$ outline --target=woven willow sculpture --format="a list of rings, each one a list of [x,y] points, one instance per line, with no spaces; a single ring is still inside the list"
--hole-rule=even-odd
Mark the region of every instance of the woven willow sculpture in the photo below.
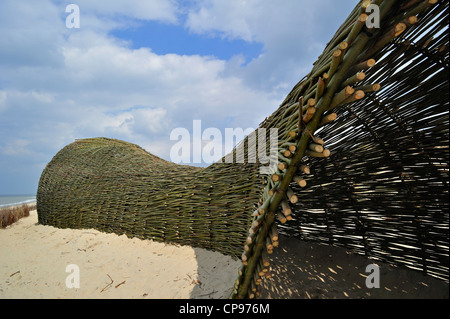
[[[309,74],[298,83],[277,110],[261,124],[260,128],[278,128],[279,164],[276,172],[268,177],[259,173],[260,163],[214,164],[204,169],[173,164],[148,153],[138,146],[121,141],[102,138],[78,140],[62,149],[47,166],[41,176],[37,196],[39,223],[60,227],[91,228],[132,236],[211,249],[243,259],[231,298],[251,298],[257,295],[259,285],[270,267],[268,256],[278,244],[278,233],[347,247],[376,259],[385,260],[420,270],[448,281],[448,220],[448,26],[448,1],[422,0],[366,0],[359,3],[328,44]],[[379,8],[380,28],[368,28],[366,8],[375,3]]]

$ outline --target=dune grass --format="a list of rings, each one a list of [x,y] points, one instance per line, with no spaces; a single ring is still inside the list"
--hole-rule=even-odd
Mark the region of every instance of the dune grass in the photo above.
[[[30,215],[30,211],[34,210],[36,206],[35,204],[31,205],[25,204],[23,204],[19,206],[8,207],[1,209],[0,210],[0,228],[5,228],[19,220],[20,218],[27,217]]]

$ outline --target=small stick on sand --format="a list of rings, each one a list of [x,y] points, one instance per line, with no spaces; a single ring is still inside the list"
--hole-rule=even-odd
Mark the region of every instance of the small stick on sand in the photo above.
[[[109,274],[106,275],[110,278],[111,282],[112,283],[110,283],[101,290],[100,293],[101,293],[107,289],[110,288],[114,281],[113,280],[109,275]]]
[[[9,276],[10,277],[11,277],[21,272],[19,271],[21,270],[17,271]]]

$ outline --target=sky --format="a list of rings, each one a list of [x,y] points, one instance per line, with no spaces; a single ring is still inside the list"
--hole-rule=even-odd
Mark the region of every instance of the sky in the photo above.
[[[170,150],[177,141],[169,138],[175,128],[185,128],[192,133],[194,120],[200,120],[202,130],[213,127],[223,131],[227,128],[257,128],[264,118],[274,112],[296,83],[311,70],[313,64],[335,32],[359,1],[355,0],[184,0],[71,0],[0,0],[0,195],[35,194],[42,171],[59,150],[78,139],[94,137],[116,138],[140,145],[149,152],[170,161]],[[74,12],[65,10],[70,3],[79,7],[79,28],[67,28],[66,19]]]

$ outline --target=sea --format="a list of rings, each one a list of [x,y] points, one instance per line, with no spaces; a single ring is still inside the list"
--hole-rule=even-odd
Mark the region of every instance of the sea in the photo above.
[[[36,196],[34,195],[0,195],[0,208],[27,203],[31,203],[36,201]]]

